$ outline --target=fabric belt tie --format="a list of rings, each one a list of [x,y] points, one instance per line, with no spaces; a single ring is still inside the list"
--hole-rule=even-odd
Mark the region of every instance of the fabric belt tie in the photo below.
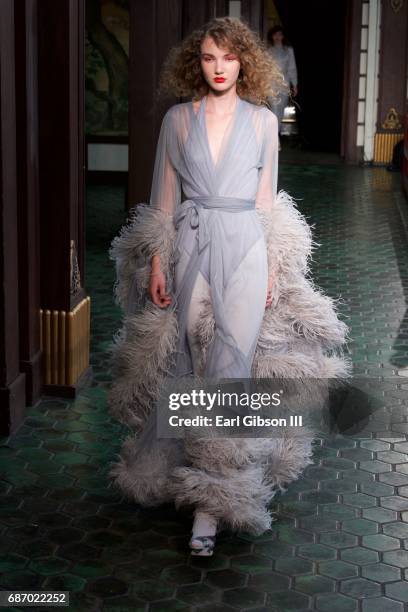
[[[175,215],[175,228],[178,229],[184,219],[188,216],[188,218],[191,228],[197,229],[198,247],[199,254],[203,250],[210,241],[210,235],[208,227],[208,216],[204,213],[208,210],[215,210],[223,212],[241,212],[255,209],[255,200],[223,196],[202,196],[189,199],[182,202],[177,208]]]

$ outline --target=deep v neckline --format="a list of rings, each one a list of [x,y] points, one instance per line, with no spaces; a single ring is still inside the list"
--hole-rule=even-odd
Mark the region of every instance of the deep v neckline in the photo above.
[[[206,151],[212,168],[214,172],[218,171],[221,165],[234,134],[237,121],[238,111],[241,100],[238,95],[237,98],[235,108],[222,137],[220,148],[218,154],[217,160],[215,162],[211,151],[208,132],[205,109],[206,111],[207,94],[201,98],[199,108],[197,112],[195,112],[192,102],[190,103],[193,115],[201,127],[204,139]],[[227,142],[225,139],[227,136]]]

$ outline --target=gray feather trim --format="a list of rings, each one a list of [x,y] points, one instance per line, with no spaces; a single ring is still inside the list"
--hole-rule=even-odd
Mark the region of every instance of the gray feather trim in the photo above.
[[[133,427],[142,424],[147,418],[150,412],[152,404],[160,389],[169,359],[174,350],[177,337],[177,320],[174,312],[156,307],[153,303],[149,303],[142,312],[124,317],[123,328],[115,335],[111,350],[111,358],[113,382],[108,397],[108,403],[111,413],[119,420]]]
[[[130,435],[123,444],[119,461],[112,467],[108,475],[114,481],[114,485],[123,491],[127,497],[144,506],[154,506],[173,501],[174,494],[171,488],[171,482],[170,475],[175,466],[183,465],[185,459],[181,443],[175,444],[173,440],[167,440],[158,447],[149,449],[149,452],[137,453],[133,450],[137,447],[136,437]]]
[[[277,194],[272,212],[261,209],[256,209],[264,232],[267,251],[269,273],[274,279],[272,293],[273,303],[277,300],[281,292],[281,282],[286,280],[295,278],[300,275],[306,275],[309,271],[309,260],[313,248],[316,244],[312,239],[311,228],[301,213],[297,210],[295,200],[286,192],[282,190]]]
[[[197,436],[189,435],[185,440],[185,451],[187,456],[194,466],[201,469],[218,472],[222,474],[228,474],[235,469],[254,464],[267,456],[270,448],[270,440],[263,438],[242,438],[210,437],[202,438],[198,430]]]
[[[257,535],[269,529],[271,525],[272,519],[266,507],[274,495],[273,486],[264,482],[264,471],[261,465],[253,465],[240,470],[236,470],[225,476],[217,472],[211,472],[189,467],[176,468],[173,473],[173,489],[176,507],[187,506],[195,506],[217,518],[223,525],[235,530],[244,530]]]
[[[157,438],[148,453],[138,453],[138,435],[129,437],[125,443],[119,461],[111,470],[111,476],[127,496],[144,505],[154,505],[172,500],[178,505],[197,506],[217,517],[227,527],[261,533],[270,527],[271,518],[266,506],[276,492],[298,476],[310,462],[313,433],[305,428],[288,428],[280,438],[244,439],[218,438],[202,440],[190,435],[183,443],[183,452],[176,440],[168,440],[164,446]],[[314,245],[310,227],[288,194],[280,191],[270,215],[258,210],[267,248],[269,269],[273,277],[273,306],[266,311],[258,339],[252,370],[253,378],[286,378],[288,390],[293,383],[304,395],[293,393],[293,398],[315,399],[317,406],[324,405],[328,392],[328,380],[350,375],[350,361],[342,354],[347,337],[347,326],[337,317],[338,302],[324,295],[309,278],[309,261]],[[137,431],[143,426],[158,396],[176,344],[178,333],[176,315],[170,311],[156,307],[148,299],[135,314],[129,310],[131,301],[144,297],[148,288],[152,253],[159,253],[162,267],[171,286],[174,274],[173,259],[175,232],[172,218],[151,206],[139,205],[133,211],[129,223],[112,243],[110,255],[116,264],[115,298],[125,312],[122,329],[114,337],[111,354],[113,382],[108,398],[111,414]],[[202,350],[202,370],[215,327],[211,301],[202,301],[202,309],[196,331]]]
[[[267,458],[264,477],[267,482],[275,488],[284,490],[286,485],[299,477],[307,465],[313,463],[312,458],[313,449],[312,444],[314,437],[313,432],[303,427],[298,429],[296,428],[288,429],[281,435],[270,440],[271,446]]]
[[[175,236],[175,230],[173,217],[156,208],[146,204],[140,204],[131,209],[126,225],[121,228],[119,235],[112,241],[109,251],[110,258],[115,261],[116,269],[116,281],[114,287],[114,295],[116,303],[122,307],[125,313],[128,309],[128,299],[130,287],[138,273],[141,289],[146,289],[148,285],[151,257],[155,254],[159,254],[162,270],[167,277],[171,274],[171,257]]]

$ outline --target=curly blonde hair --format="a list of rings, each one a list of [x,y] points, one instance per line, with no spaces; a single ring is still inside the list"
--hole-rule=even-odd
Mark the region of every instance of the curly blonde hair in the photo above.
[[[198,100],[209,92],[209,86],[202,73],[200,56],[201,52],[201,44],[205,37],[211,37],[219,48],[227,48],[238,56],[240,63],[240,70],[237,82],[237,95],[258,105],[267,103],[267,98],[276,96],[285,88],[284,79],[277,65],[268,52],[265,44],[256,33],[238,18],[230,17],[214,18],[205,24],[202,28],[195,30],[183,40],[181,44],[171,49],[163,65],[159,81],[159,94],[169,93],[181,97],[190,97],[194,100]]]

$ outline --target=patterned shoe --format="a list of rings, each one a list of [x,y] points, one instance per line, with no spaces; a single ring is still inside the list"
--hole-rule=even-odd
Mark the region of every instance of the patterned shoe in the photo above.
[[[189,545],[191,549],[191,555],[196,556],[212,556],[214,551],[216,536],[195,536],[190,539]]]

